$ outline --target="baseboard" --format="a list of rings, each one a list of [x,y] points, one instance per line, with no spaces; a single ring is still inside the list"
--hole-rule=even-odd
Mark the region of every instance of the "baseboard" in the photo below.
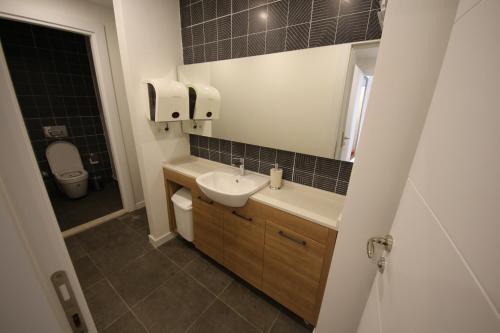
[[[121,209],[121,210],[111,213],[96,219],[77,226],[62,232],[62,234],[64,238],[69,237],[82,232],[89,229],[113,219],[114,219],[127,213],[126,209]]]
[[[156,248],[162,245],[168,241],[174,238],[177,235],[173,232],[169,232],[157,238],[156,238],[150,234],[151,235],[148,235],[151,246],[152,245]]]
[[[144,201],[137,202],[135,205],[135,210],[137,210],[145,207],[145,201],[143,200]]]

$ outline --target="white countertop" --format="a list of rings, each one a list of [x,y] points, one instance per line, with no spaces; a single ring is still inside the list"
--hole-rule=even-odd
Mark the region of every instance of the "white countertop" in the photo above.
[[[256,201],[284,211],[327,227],[337,230],[342,213],[345,197],[341,195],[288,181],[284,181],[282,188],[278,190],[272,190],[267,187],[252,195],[250,198]],[[235,168],[224,164],[196,157],[191,156],[186,158],[163,164],[163,166],[183,174],[195,178],[202,174],[216,170],[234,170]]]

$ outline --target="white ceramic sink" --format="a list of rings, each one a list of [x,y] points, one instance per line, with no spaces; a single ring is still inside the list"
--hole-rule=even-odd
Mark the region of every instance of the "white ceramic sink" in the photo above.
[[[201,175],[196,178],[196,181],[202,192],[211,199],[221,204],[232,207],[241,207],[245,205],[250,196],[266,186],[269,182],[268,177],[252,173],[247,173],[243,176],[239,174],[239,171],[215,171],[206,173]]]

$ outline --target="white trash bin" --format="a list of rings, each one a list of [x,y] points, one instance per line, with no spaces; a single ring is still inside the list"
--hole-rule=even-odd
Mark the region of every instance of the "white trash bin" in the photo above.
[[[173,203],[174,207],[174,211],[177,227],[177,232],[185,239],[191,242],[194,240],[193,229],[192,206],[192,195],[190,191],[186,188],[181,188],[173,195],[171,199]]]

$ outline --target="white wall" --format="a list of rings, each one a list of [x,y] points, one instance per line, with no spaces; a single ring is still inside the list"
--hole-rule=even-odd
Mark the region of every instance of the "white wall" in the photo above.
[[[23,17],[41,17],[50,22],[52,17],[66,17],[70,22],[72,18],[78,22],[83,20],[91,22],[96,22],[105,27],[106,36],[117,106],[119,114],[123,137],[133,189],[135,202],[140,203],[144,200],[138,167],[137,156],[134,143],[128,106],[126,98],[122,68],[119,53],[115,22],[112,8],[106,7],[91,2],[80,0],[0,0],[0,11],[6,13],[19,15]],[[29,13],[37,13],[33,16]]]
[[[500,157],[497,152],[500,139],[500,114],[498,110],[498,78],[500,74],[500,45],[496,42],[500,28],[500,3],[496,0],[461,1],[439,78],[408,180],[391,233],[395,238],[395,246],[389,257],[389,265],[386,273],[377,275],[358,333],[379,332],[387,333],[406,332],[482,332],[500,332],[500,266],[498,262],[500,226]]]
[[[188,136],[183,134],[178,123],[170,124],[170,130],[166,132],[160,127],[149,122],[145,117],[148,110],[148,99],[145,79],[166,76],[176,80],[176,67],[182,63],[180,32],[179,1],[149,0],[146,6],[143,1],[129,0],[115,0],[114,5],[121,57],[124,71],[127,94],[139,164],[152,241],[157,242],[163,242],[169,234],[169,229],[162,169],[163,162],[179,157],[189,155],[189,147]]]
[[[366,111],[366,116],[344,208],[342,220],[316,331],[322,333],[333,332],[350,333],[356,331],[370,288],[376,268],[366,257],[365,243],[369,237],[382,236],[389,231],[404,187],[439,72],[454,18],[458,1],[452,0],[399,0],[389,2],[375,71],[373,87]]]

